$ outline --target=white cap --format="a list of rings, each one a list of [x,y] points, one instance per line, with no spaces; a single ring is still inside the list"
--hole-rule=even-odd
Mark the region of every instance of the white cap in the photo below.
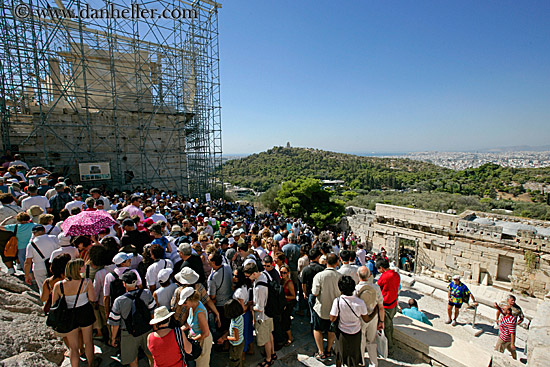
[[[168,281],[169,280],[172,273],[172,269],[170,268],[166,268],[161,270],[160,270],[158,274],[158,278],[159,282],[164,283]]]
[[[120,252],[114,256],[113,261],[114,264],[119,265],[124,262],[133,257],[133,254],[129,254],[122,252]]]
[[[460,275],[453,275],[452,279],[455,280],[460,280],[461,279]]]

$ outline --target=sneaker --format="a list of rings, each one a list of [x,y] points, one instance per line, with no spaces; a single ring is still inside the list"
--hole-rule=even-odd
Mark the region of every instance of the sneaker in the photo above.
[[[446,321],[445,324],[451,324],[452,321],[450,319]]]
[[[456,326],[457,325],[457,321],[455,320],[452,321],[452,326]]]

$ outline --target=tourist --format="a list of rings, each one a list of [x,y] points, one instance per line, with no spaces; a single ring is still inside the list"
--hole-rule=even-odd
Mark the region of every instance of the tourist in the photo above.
[[[524,321],[524,315],[522,311],[521,307],[516,304],[516,298],[514,295],[510,294],[507,298],[505,302],[503,302],[503,304],[508,305],[510,308],[512,315],[517,318],[517,323],[520,324]],[[497,307],[496,320],[496,326],[497,324],[498,326],[501,313],[499,309]]]
[[[456,326],[460,308],[465,301],[467,304],[471,296],[474,303],[474,307],[478,305],[473,295],[465,284],[462,283],[459,275],[454,275],[451,282],[448,286],[448,305],[447,309],[448,313],[448,319],[445,324],[452,324],[452,326]],[[454,319],[452,317],[452,313],[454,307],[455,313]]]
[[[383,296],[379,286],[370,280],[371,275],[369,269],[365,266],[361,266],[357,273],[360,280],[355,289],[356,295],[366,304],[368,314],[374,311],[378,311],[378,318],[374,318],[370,321],[366,323],[362,320],[361,325],[361,357],[366,349],[368,353],[368,357],[370,361],[369,367],[378,367],[377,348],[376,339],[378,330],[384,330],[384,324],[385,312],[383,304]]]
[[[332,346],[335,339],[335,334],[330,329],[330,313],[333,302],[340,295],[340,291],[338,287],[338,282],[342,275],[336,269],[339,264],[339,259],[337,255],[333,253],[327,254],[327,265],[326,269],[316,274],[313,280],[311,292],[316,299],[313,309],[313,332],[316,345],[318,350],[315,354],[315,358],[323,360],[332,356]],[[327,347],[323,350],[323,333],[327,332]]]
[[[321,256],[321,253],[318,247],[315,247],[309,250],[308,256],[310,263],[302,270],[301,275],[301,279],[302,289],[306,298],[310,315],[310,323],[313,324],[313,307],[315,303],[315,298],[311,292],[314,278],[316,274],[324,270],[323,266],[319,264],[319,260]]]
[[[288,235],[288,243],[282,246],[282,250],[287,260],[287,264],[291,271],[290,278],[294,284],[294,289],[298,289],[299,285],[298,268],[298,261],[300,257],[300,247],[296,243],[296,236],[292,233]]]
[[[398,294],[400,283],[400,276],[394,271],[389,269],[389,262],[383,257],[376,260],[376,267],[381,274],[377,282],[381,289],[383,296],[383,305],[385,310],[384,325],[384,333],[388,341],[388,353],[392,355],[394,346],[393,337],[393,319],[397,311],[398,299]]]
[[[346,275],[352,277],[356,284],[359,283],[359,278],[357,274],[358,268],[354,263],[354,258],[351,262],[353,252],[346,250],[342,250],[340,254],[341,259],[343,264],[341,266],[338,270],[339,274]]]
[[[57,183],[54,187],[55,191],[55,195],[52,196],[49,200],[51,210],[51,214],[53,214],[56,220],[59,220],[59,215],[60,211],[64,209],[66,204],[73,200],[69,194],[65,192],[65,185],[62,183]]]
[[[31,239],[26,249],[26,258],[24,264],[25,278],[25,282],[30,285],[32,282],[33,275],[39,288],[40,294],[42,291],[42,287],[40,287],[48,276],[49,269],[48,269],[50,257],[53,251],[57,249],[59,246],[57,237],[48,235],[46,234],[44,226],[40,225],[35,225],[32,229],[33,239]],[[31,273],[31,265],[32,267],[32,276]]]
[[[129,332],[127,322],[128,318],[134,307],[134,299],[138,297],[145,304],[151,316],[156,305],[151,293],[148,289],[139,289],[137,274],[131,271],[126,271],[121,277],[126,293],[116,298],[114,302],[108,318],[108,323],[111,327],[111,337],[110,346],[117,347],[118,343],[116,339],[120,328],[120,364],[138,367],[138,357],[139,349],[141,348],[149,360],[151,367],[155,364],[147,345],[147,339],[150,329],[143,325],[139,325],[140,335],[134,335]],[[139,321],[144,322],[146,318],[140,314]],[[149,324],[150,318],[147,321]]]
[[[425,314],[418,309],[418,305],[416,300],[412,298],[411,297],[408,301],[409,308],[406,308],[402,310],[402,314],[411,318],[422,322],[431,326],[433,326],[433,325],[429,320]]]
[[[0,247],[2,260],[8,269],[8,274],[15,274],[15,270],[13,262],[18,260],[20,269],[23,269],[23,265],[25,262],[27,248],[27,244],[29,243],[32,236],[32,230],[35,224],[31,222],[31,217],[25,212],[18,212],[15,217],[17,222],[16,224],[4,224],[9,222],[12,217],[6,217],[0,225],[0,231],[13,233],[17,239],[17,252],[16,257],[6,257],[4,253],[4,246]],[[42,283],[38,283],[39,286]]]
[[[57,334],[60,336],[66,338],[69,349],[69,354],[70,362],[72,367],[78,367],[80,362],[80,355],[81,337],[84,344],[85,355],[89,366],[97,366],[99,362],[94,362],[94,357],[93,332],[92,327],[95,321],[95,317],[91,303],[88,301],[95,299],[95,295],[92,283],[89,279],[83,279],[80,274],[84,272],[84,261],[81,259],[75,259],[68,262],[66,266],[64,280],[58,282],[54,285],[52,299],[52,305],[61,297],[65,296],[66,304],[69,309],[74,309],[73,329],[63,334]]]
[[[44,196],[38,194],[38,187],[35,185],[28,185],[27,190],[28,196],[21,200],[21,208],[26,211],[32,206],[36,205],[40,206],[45,213],[49,207],[50,209],[50,204],[48,199]]]
[[[193,253],[192,246],[188,243],[183,243],[178,246],[178,252],[181,260],[177,262],[174,266],[174,270],[176,273],[185,267],[189,267],[195,271],[199,276],[199,282],[206,285],[206,278],[202,262],[199,256]]]
[[[42,292],[40,298],[44,305],[43,306],[44,313],[47,315],[48,314],[52,304],[52,292],[56,283],[64,279],[66,265],[71,259],[70,255],[66,254],[61,254],[53,258],[50,267],[52,275],[43,282],[42,287]]]
[[[241,305],[243,309],[244,333],[244,353],[253,354],[253,319],[251,310],[253,303],[250,297],[250,291],[249,293],[250,284],[249,280],[246,278],[242,268],[240,268],[233,271],[233,299],[237,300]]]
[[[191,288],[199,293],[201,303],[214,315],[216,324],[219,328],[221,324],[219,313],[212,299],[208,296],[208,292],[202,283],[198,282],[199,278],[199,275],[189,267],[185,267],[173,277],[179,286],[174,293],[170,305],[172,310],[175,312],[174,319],[180,326],[184,325],[188,316],[188,308],[184,305],[184,301],[180,296],[185,289],[186,288]]]
[[[38,224],[40,224],[44,226],[46,231],[46,234],[56,236],[56,237],[61,233],[61,229],[54,225],[54,216],[51,214],[41,214],[38,218]]]
[[[506,348],[511,354],[514,360],[517,358],[515,343],[516,337],[516,331],[517,319],[512,314],[512,310],[510,306],[506,305],[504,307],[500,307],[495,301],[495,306],[498,311],[502,314],[499,324],[499,338],[494,349],[502,354]]]
[[[150,322],[153,328],[153,332],[148,335],[147,340],[148,348],[153,357],[155,367],[186,367],[185,356],[181,353],[179,345],[176,338],[175,330],[169,326],[171,318],[174,312],[169,312],[165,305],[155,309],[153,318]],[[182,329],[181,334],[185,353],[191,353],[192,346]]]
[[[135,246],[137,253],[142,254],[144,246],[150,242],[149,236],[145,233],[137,230],[134,221],[129,218],[125,218],[121,223],[124,233],[121,238],[120,241],[121,246],[124,247],[130,245]]]
[[[255,321],[254,326],[256,333],[256,339],[258,347],[264,347],[266,356],[263,362],[257,366],[266,367],[272,365],[277,356],[274,350],[273,323],[273,318],[269,317],[265,314],[265,310],[268,299],[268,287],[264,285],[267,284],[268,280],[266,273],[260,273],[257,268],[256,264],[249,263],[243,269],[245,276],[253,282],[253,298],[254,304],[253,308]]]
[[[112,262],[116,265],[112,272],[108,273],[105,277],[103,288],[105,312],[107,318],[109,317],[110,309],[114,303],[115,299],[119,296],[125,293],[125,289],[119,281],[118,281],[124,273],[133,272],[136,276],[136,285],[141,288],[141,278],[136,269],[130,269],[130,266],[133,255],[124,252],[120,252],[113,257]],[[116,286],[111,287],[111,282],[115,282]],[[115,291],[115,294],[111,295],[111,290]]]
[[[264,268],[264,272],[267,272],[273,280],[280,284],[281,280],[281,277],[279,273],[275,268],[273,264],[273,259],[270,255],[266,255],[262,261],[262,264]]]
[[[149,253],[153,262],[153,263],[148,266],[145,279],[146,279],[147,285],[151,292],[153,292],[160,287],[160,283],[158,277],[159,272],[164,269],[172,269],[173,265],[171,261],[165,258],[165,250],[158,244],[154,244],[149,247]]]
[[[156,289],[153,293],[153,297],[156,303],[159,307],[164,306],[170,309],[170,303],[175,292],[178,287],[179,286],[171,281],[172,269],[170,268],[166,268],[159,271],[157,277],[160,287]]]
[[[330,313],[330,321],[334,322],[338,319],[338,336],[335,344],[336,360],[336,365],[340,366],[344,364],[349,367],[355,367],[363,364],[363,357],[361,347],[361,320],[366,323],[370,322],[377,314],[377,309],[368,314],[367,308],[363,300],[354,295],[356,283],[350,276],[344,275],[338,280],[338,288],[342,295],[333,301]]]
[[[229,367],[244,367],[243,354],[245,344],[244,337],[244,322],[242,305],[237,300],[233,299],[227,302],[224,306],[224,315],[226,318],[231,320],[229,328],[229,334],[219,341],[223,342],[226,340],[230,342],[229,355]]]
[[[210,357],[213,338],[209,329],[207,312],[205,307],[200,300],[200,294],[191,288],[185,288],[180,295],[180,301],[183,301],[185,306],[190,310],[185,326],[185,329],[190,329],[189,333],[189,337],[194,340],[199,342],[202,349],[200,356],[195,361],[197,367],[206,367],[210,365]]]
[[[208,294],[212,301],[214,302],[220,316],[221,325],[217,331],[217,339],[229,331],[230,319],[227,319],[224,315],[224,305],[232,298],[233,292],[232,287],[233,283],[232,281],[233,275],[231,268],[227,265],[223,264],[222,258],[219,253],[212,253],[208,258],[212,271],[208,279]]]
[[[290,277],[290,269],[288,265],[283,265],[280,270],[282,286],[285,294],[286,303],[281,316],[281,321],[282,331],[287,333],[287,340],[284,346],[289,346],[293,343],[293,339],[291,329],[291,316],[293,309],[296,304],[296,290],[292,281]]]
[[[361,266],[367,265],[366,264],[366,257],[367,253],[365,249],[364,250],[364,246],[362,243],[358,243],[357,246],[358,250],[356,251],[356,255],[358,259]]]

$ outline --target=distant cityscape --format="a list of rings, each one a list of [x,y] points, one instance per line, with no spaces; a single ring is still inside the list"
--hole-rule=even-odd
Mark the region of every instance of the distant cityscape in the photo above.
[[[386,157],[397,158],[406,158],[428,162],[444,167],[456,170],[462,170],[468,168],[475,168],[487,163],[494,163],[501,166],[519,168],[537,168],[550,167],[550,151],[502,151],[498,152],[417,152],[400,155],[389,155]]]

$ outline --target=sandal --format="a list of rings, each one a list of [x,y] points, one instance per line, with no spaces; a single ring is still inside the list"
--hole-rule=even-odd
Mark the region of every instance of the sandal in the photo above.
[[[276,354],[274,354],[276,353],[272,354],[271,359],[273,361],[277,360],[277,358],[278,358]]]
[[[259,367],[268,367],[270,366],[275,362],[272,360],[268,362],[268,361],[264,359],[265,360],[256,366]]]
[[[319,360],[324,360],[328,357],[323,353],[316,352],[314,356],[314,358],[318,359]]]
[[[330,351],[328,350],[325,351],[325,355],[327,359],[328,358],[332,357],[332,354],[333,350],[331,349]]]
[[[287,340],[287,342],[283,345],[286,347],[290,346],[293,342],[293,340],[289,340],[291,339]]]

